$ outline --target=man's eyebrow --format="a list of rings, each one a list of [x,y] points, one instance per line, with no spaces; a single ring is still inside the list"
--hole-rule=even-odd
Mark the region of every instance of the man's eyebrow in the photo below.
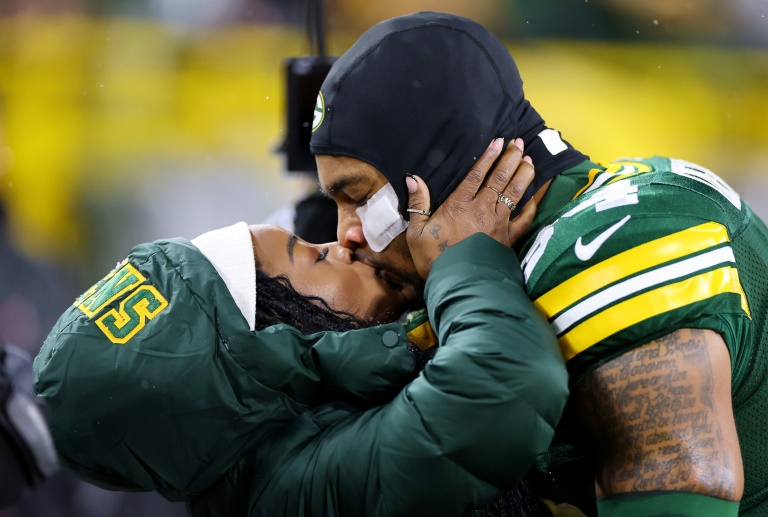
[[[331,197],[346,188],[362,181],[362,178],[358,175],[352,174],[348,174],[338,178],[332,183],[327,188],[321,185],[320,189],[322,194],[326,196]]]
[[[294,248],[296,244],[297,240],[297,236],[293,233],[291,233],[288,240],[287,245],[287,253],[289,258],[292,265],[294,264]]]

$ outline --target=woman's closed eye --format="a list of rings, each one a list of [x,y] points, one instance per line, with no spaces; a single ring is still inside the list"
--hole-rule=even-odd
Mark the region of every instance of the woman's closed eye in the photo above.
[[[325,259],[327,256],[329,252],[329,248],[325,247],[318,255],[316,258],[315,263],[317,263]]]

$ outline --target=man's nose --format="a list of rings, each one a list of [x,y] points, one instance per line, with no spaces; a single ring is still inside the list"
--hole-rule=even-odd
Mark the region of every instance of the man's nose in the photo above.
[[[364,236],[361,222],[357,214],[352,215],[345,211],[340,210],[338,214],[337,239],[340,245],[346,248],[353,250],[363,247],[367,244]]]

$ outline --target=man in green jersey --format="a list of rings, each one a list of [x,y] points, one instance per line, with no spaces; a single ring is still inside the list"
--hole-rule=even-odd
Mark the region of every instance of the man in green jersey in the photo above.
[[[539,209],[527,237],[516,242],[528,293],[556,331],[569,369],[572,395],[546,460],[530,473],[540,496],[559,502],[567,500],[592,515],[768,515],[768,383],[765,375],[768,352],[761,349],[766,338],[766,299],[768,295],[768,228],[725,182],[703,167],[680,160],[659,157],[627,159],[605,164],[593,163],[549,127],[525,98],[517,67],[504,46],[484,28],[467,19],[436,13],[420,13],[386,21],[370,29],[335,63],[319,94],[310,148],[317,156],[321,186],[338,204],[338,240],[370,262],[386,268],[406,281],[416,276],[402,230],[409,219],[419,221],[429,213],[407,213],[409,191],[429,188],[432,211],[441,204],[493,138],[521,138],[538,174],[520,205],[533,197]],[[517,214],[520,209],[509,203],[510,192],[498,192],[497,204]],[[445,247],[453,244],[436,228],[430,235]]]

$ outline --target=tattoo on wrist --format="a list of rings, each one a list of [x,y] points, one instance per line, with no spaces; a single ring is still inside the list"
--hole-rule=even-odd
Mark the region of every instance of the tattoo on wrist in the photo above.
[[[431,234],[436,240],[440,238],[440,237],[439,233],[441,229],[441,225],[437,224],[433,225],[429,230]]]
[[[444,241],[438,245],[438,249],[442,252],[446,250],[446,249],[451,246],[449,245],[448,241]]]

